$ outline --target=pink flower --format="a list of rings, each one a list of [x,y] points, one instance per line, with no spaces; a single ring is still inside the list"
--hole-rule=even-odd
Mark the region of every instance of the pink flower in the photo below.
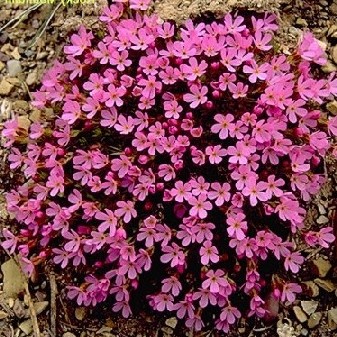
[[[218,164],[222,161],[222,157],[226,155],[227,153],[227,151],[219,145],[215,145],[217,146],[210,146],[206,147],[205,153],[209,156],[209,160],[211,164]]]
[[[302,291],[302,287],[295,283],[287,283],[283,285],[283,287],[281,297],[281,301],[283,302],[287,301],[292,303],[293,302],[295,301],[295,293],[301,293]]]
[[[123,221],[127,223],[131,221],[131,219],[136,217],[137,216],[137,212],[135,208],[134,207],[134,203],[131,201],[119,201],[115,204],[119,207],[114,211],[115,215],[120,218],[123,217]]]
[[[228,138],[229,132],[229,130],[233,128],[235,124],[231,123],[234,119],[234,116],[231,114],[221,115],[223,114],[216,114],[214,118],[218,123],[213,125],[210,130],[214,133],[219,133],[219,137],[220,139],[224,139]]]
[[[174,186],[175,186],[170,192],[172,196],[173,197],[174,197],[176,201],[181,202],[182,202],[185,200],[187,201],[192,197],[191,190],[192,189],[191,184],[187,183],[184,184],[182,181],[177,181]]]
[[[148,9],[150,4],[152,0],[130,0],[130,8],[136,10],[140,10],[144,11]]]
[[[184,252],[180,250],[180,248],[176,243],[172,243],[172,245],[170,246],[166,246],[162,247],[162,251],[164,254],[160,257],[161,262],[166,263],[171,262],[171,267],[180,266],[184,265],[185,263],[185,257]]]
[[[93,35],[91,32],[87,32],[84,26],[80,26],[78,33],[79,34],[74,34],[72,35],[70,40],[71,40],[72,45],[64,47],[64,52],[67,54],[74,55],[72,56],[78,55],[82,55],[84,50],[89,47],[91,46],[91,40],[93,39]]]
[[[230,237],[240,240],[244,239],[246,236],[245,234],[248,228],[247,226],[247,222],[242,220],[244,220],[246,216],[242,213],[238,213],[233,217],[228,217],[226,221],[229,226],[227,229],[227,231]]]
[[[262,182],[256,182],[255,178],[252,177],[247,179],[246,187],[242,190],[242,194],[246,196],[249,196],[250,203],[252,206],[256,206],[258,200],[261,201],[266,201],[268,200],[268,196],[265,191],[266,187],[264,183]]]
[[[225,274],[222,270],[218,269],[214,272],[213,270],[209,270],[206,274],[207,279],[202,283],[202,288],[205,289],[209,289],[211,293],[219,293],[220,291],[220,287],[227,287],[228,283],[224,276]]]
[[[207,97],[206,95],[208,91],[208,88],[205,86],[200,87],[196,85],[192,85],[190,88],[191,94],[189,93],[184,95],[183,97],[184,101],[189,102],[191,108],[195,108],[201,104],[203,104],[207,101]]]
[[[299,252],[294,252],[285,257],[284,266],[287,271],[290,269],[293,273],[297,273],[299,270],[299,265],[301,265],[304,261],[303,255],[302,257]]]
[[[261,30],[257,30],[259,31],[256,31],[254,39],[255,46],[259,49],[263,51],[267,51],[271,49],[272,47],[272,46],[267,44],[272,40],[272,35],[267,33],[263,35],[263,33]]]
[[[232,325],[233,323],[234,325],[235,321],[241,317],[241,314],[238,309],[229,305],[222,309],[220,316],[220,320],[228,322],[228,324]]]
[[[191,57],[188,61],[190,65],[184,64],[181,66],[182,72],[187,80],[192,81],[196,80],[197,78],[202,76],[205,73],[208,66],[206,62],[203,59],[199,65],[198,61],[195,57]]]
[[[170,276],[172,277],[167,278],[162,281],[162,292],[168,293],[171,292],[173,296],[178,296],[182,289],[182,286],[178,279],[174,276]]]
[[[302,37],[298,50],[299,55],[305,60],[311,61],[316,63],[320,65],[322,65],[326,64],[327,60],[323,50],[322,49],[315,38],[314,37],[312,33],[308,32],[307,32],[302,35]]]
[[[246,97],[248,90],[248,86],[241,82],[237,82],[237,84],[231,83],[228,85],[229,89],[229,91],[233,94],[233,98],[236,99]]]
[[[214,263],[220,262],[219,261],[219,255],[218,251],[216,247],[212,245],[211,241],[205,241],[203,245],[200,249],[201,263],[204,265],[208,265],[210,261]]]
[[[207,201],[207,195],[205,194],[201,194],[197,197],[199,198],[191,197],[188,201],[188,202],[192,207],[189,212],[191,216],[199,216],[200,219],[205,219],[207,216],[207,211],[211,210],[213,207],[211,203],[212,202]]]
[[[5,227],[2,231],[2,233],[5,239],[5,241],[1,242],[1,246],[8,251],[9,254],[13,254],[15,251],[19,240],[17,236],[16,236],[10,231],[6,228]]]
[[[267,71],[268,67],[267,64],[258,65],[255,60],[251,60],[250,63],[250,65],[244,65],[243,68],[243,72],[247,74],[252,74],[248,76],[248,80],[252,83],[256,83],[257,79],[262,80],[266,80],[267,76]]]
[[[109,234],[112,238],[115,235],[116,231],[117,223],[117,219],[113,211],[109,210],[110,209],[105,209],[104,212],[100,211],[96,212],[95,217],[97,219],[102,221],[98,228],[99,231],[103,233],[109,230]]]
[[[52,175],[49,175],[48,180],[46,184],[47,187],[51,189],[50,192],[49,192],[51,196],[54,196],[60,193],[64,193],[64,180],[63,176],[56,174]]]
[[[230,186],[228,183],[224,183],[221,185],[220,183],[216,182],[211,184],[211,188],[212,190],[208,192],[208,197],[210,200],[214,200],[215,198],[215,202],[216,206],[221,206],[223,205],[225,201],[229,202],[231,195],[229,191],[230,191]]]

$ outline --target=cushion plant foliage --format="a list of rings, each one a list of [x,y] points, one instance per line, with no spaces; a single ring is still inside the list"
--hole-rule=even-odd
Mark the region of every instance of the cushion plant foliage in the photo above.
[[[64,48],[64,59],[56,62],[43,76],[41,89],[34,94],[34,106],[42,110],[43,118],[26,129],[20,126],[18,117],[6,122],[2,134],[10,153],[8,159],[15,176],[16,187],[6,195],[8,210],[16,218],[16,226],[3,230],[3,248],[18,256],[25,272],[32,277],[47,264],[71,276],[74,282],[67,284],[67,295],[79,305],[92,306],[108,300],[112,310],[128,317],[137,310],[137,303],[144,298],[153,310],[172,312],[189,327],[197,331],[214,322],[217,329],[227,332],[243,316],[264,317],[267,313],[265,300],[268,293],[283,302],[292,302],[301,289],[292,276],[300,270],[305,257],[295,248],[294,236],[306,245],[327,247],[334,239],[332,228],[324,227],[309,231],[304,225],[307,204],[326,180],[323,159],[329,153],[335,153],[333,137],[337,135],[337,117],[328,119],[319,109],[322,104],[337,94],[337,80],[333,74],[327,78],[320,77],[319,67],[327,61],[324,53],[311,33],[305,33],[291,54],[280,54],[273,45],[273,36],[278,28],[273,14],[244,17],[236,14],[226,14],[222,19],[188,20],[181,26],[148,13],[149,0],[117,1],[105,10],[100,18],[105,27],[104,36],[80,27]],[[54,116],[43,115],[46,108],[53,108]]]

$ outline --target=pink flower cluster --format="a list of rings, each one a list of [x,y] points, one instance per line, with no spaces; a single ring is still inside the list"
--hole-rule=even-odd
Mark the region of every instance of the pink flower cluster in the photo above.
[[[319,190],[325,178],[322,162],[328,152],[336,151],[333,136],[337,136],[337,116],[325,121],[318,105],[337,94],[337,79],[333,73],[328,79],[315,78],[312,70],[326,59],[313,35],[306,34],[292,55],[276,54],[272,46],[273,33],[277,30],[274,15],[246,18],[231,14],[207,24],[188,21],[181,27],[144,13],[151,1],[132,0],[119,2],[105,9],[100,20],[106,24],[106,35],[100,39],[82,26],[64,49],[65,61],[56,63],[44,76],[41,89],[34,95],[34,105],[41,109],[53,107],[55,119],[32,123],[28,132],[19,126],[17,118],[6,122],[2,133],[10,150],[9,163],[17,178],[17,187],[7,194],[8,209],[20,225],[12,232],[5,228],[3,247],[19,254],[24,270],[32,276],[44,262],[52,262],[75,277],[79,282],[68,286],[68,296],[80,305],[96,305],[109,297],[114,299],[112,310],[128,317],[134,308],[129,304],[134,296],[145,296],[153,310],[174,312],[190,329],[201,330],[214,316],[217,329],[227,332],[242,315],[264,317],[266,313],[264,293],[273,293],[282,301],[293,301],[301,286],[291,282],[292,274],[299,271],[304,258],[296,249],[291,237],[301,234],[311,246],[327,247],[335,239],[328,227],[308,232],[304,227],[305,205]],[[275,281],[266,264],[285,267],[284,279]]]

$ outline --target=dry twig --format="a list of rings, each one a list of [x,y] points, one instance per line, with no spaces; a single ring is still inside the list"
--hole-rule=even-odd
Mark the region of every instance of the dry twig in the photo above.
[[[27,281],[26,280],[24,284],[26,295],[27,295],[28,303],[29,308],[30,316],[32,322],[34,334],[35,337],[41,337],[40,331],[37,318],[36,311],[34,307],[33,303],[29,290]]]
[[[56,301],[57,287],[56,283],[55,274],[51,273],[49,277],[50,279],[50,286],[51,296],[50,294],[51,302],[51,315],[50,319],[51,325],[50,324],[51,331],[53,336],[56,337],[56,317],[57,313],[56,308]]]

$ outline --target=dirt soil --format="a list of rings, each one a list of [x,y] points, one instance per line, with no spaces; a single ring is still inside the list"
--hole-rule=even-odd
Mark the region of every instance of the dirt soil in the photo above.
[[[185,330],[174,318],[145,311],[130,319],[122,319],[112,314],[107,305],[95,309],[81,308],[74,309],[74,304],[66,299],[64,289],[64,279],[47,268],[44,274],[28,286],[25,279],[21,277],[14,260],[10,260],[6,254],[0,250],[0,263],[2,271],[0,275],[0,337],[34,336],[38,325],[41,337],[158,337],[202,336],[215,337],[220,335],[212,330],[199,334],[194,334]],[[12,112],[25,118],[38,119],[40,114],[30,105],[31,93],[37,89],[42,74],[60,54],[71,32],[82,23],[94,30],[99,28],[97,16],[107,0],[97,0],[92,4],[74,4],[70,6],[44,5],[33,9],[31,5],[9,4],[4,0],[0,0],[0,124],[10,117]],[[324,337],[337,336],[337,251],[335,246],[328,250],[302,248],[308,255],[305,266],[297,278],[305,287],[304,291],[294,305],[279,308],[277,303],[270,305],[278,311],[273,320],[267,322],[242,320],[237,330],[231,333],[229,337],[290,337],[295,336]],[[218,16],[228,11],[267,11],[276,13],[279,19],[280,31],[276,39],[281,51],[286,53],[294,47],[296,40],[303,30],[310,29],[321,42],[330,58],[328,65],[322,69],[326,74],[337,70],[337,0],[156,0],[152,9],[164,19],[173,19],[180,23],[187,18],[210,12]],[[306,225],[310,229],[326,223],[337,228],[336,203],[337,185],[336,161],[328,159],[326,166],[330,179],[310,205]],[[6,165],[6,150],[0,147],[0,229],[11,224],[4,206],[4,191],[10,187],[12,174]],[[12,19],[24,13],[29,8],[33,10],[4,29],[1,28]],[[30,45],[36,40],[35,46]]]

